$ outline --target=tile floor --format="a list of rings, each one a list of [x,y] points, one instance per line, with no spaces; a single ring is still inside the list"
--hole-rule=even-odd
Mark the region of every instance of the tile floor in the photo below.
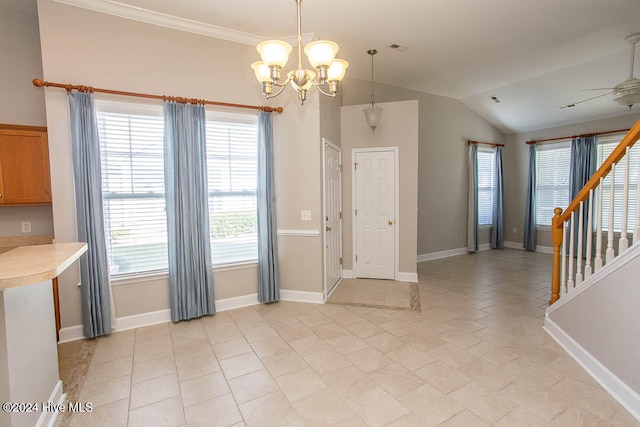
[[[420,311],[419,296],[419,292],[418,285],[413,283],[401,282],[389,280],[365,279],[343,279],[337,287],[333,291],[327,301],[328,303],[333,304],[379,308],[385,308],[414,311]]]
[[[324,425],[361,426],[632,426],[640,425],[541,329],[544,310],[547,305],[551,256],[514,250],[500,250],[419,263],[419,292],[421,312],[328,304],[323,305],[283,302],[218,313],[211,317],[175,324],[165,324],[112,334],[108,337],[59,345],[61,373],[67,381],[77,381],[76,399],[94,403],[94,412],[60,418],[57,425],[66,426],[314,426]],[[90,359],[84,370],[76,358],[80,352]]]

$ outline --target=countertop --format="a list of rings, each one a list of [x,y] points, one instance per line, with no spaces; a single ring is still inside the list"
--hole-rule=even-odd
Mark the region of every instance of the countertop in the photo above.
[[[0,290],[33,284],[53,279],[59,275],[84,253],[87,249],[86,243],[61,243],[27,246],[22,246],[4,253],[0,255]]]

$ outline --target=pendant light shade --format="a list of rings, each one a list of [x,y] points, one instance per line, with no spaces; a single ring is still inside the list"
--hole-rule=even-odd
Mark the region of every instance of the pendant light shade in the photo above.
[[[383,109],[375,104],[374,85],[374,77],[373,73],[374,69],[373,60],[373,56],[377,53],[377,49],[371,49],[366,52],[371,56],[371,102],[369,106],[363,109],[364,114],[368,124],[371,128],[373,132],[379,124],[382,116]]]

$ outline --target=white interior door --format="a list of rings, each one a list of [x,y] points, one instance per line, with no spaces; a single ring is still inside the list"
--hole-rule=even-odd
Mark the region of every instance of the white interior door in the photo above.
[[[355,240],[354,246],[355,250],[354,269],[356,277],[395,279],[395,235],[396,231],[395,194],[396,188],[395,177],[395,151],[391,150],[383,151],[355,151],[354,174],[355,191],[354,198],[355,214],[354,218]]]
[[[325,264],[325,295],[328,295],[341,279],[342,272],[341,201],[341,153],[338,147],[325,140],[324,145],[324,211],[325,215],[324,219]]]

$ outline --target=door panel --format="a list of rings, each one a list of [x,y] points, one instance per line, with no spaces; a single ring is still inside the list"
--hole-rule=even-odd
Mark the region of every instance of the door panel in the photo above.
[[[355,184],[354,205],[356,209],[355,221],[356,251],[356,258],[354,262],[356,277],[394,279],[395,273],[395,153],[391,151],[356,152],[355,161],[354,180]]]

